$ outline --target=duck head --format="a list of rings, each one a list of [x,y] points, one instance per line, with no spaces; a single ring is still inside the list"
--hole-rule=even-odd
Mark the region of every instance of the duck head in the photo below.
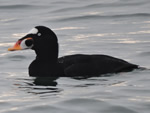
[[[14,45],[13,47],[9,48],[8,47],[8,51],[12,51],[21,50],[30,49],[35,50],[36,54],[37,54],[37,58],[42,59],[44,59],[49,58],[49,59],[53,57],[53,60],[58,58],[58,44],[57,37],[53,31],[47,27],[43,26],[37,26],[35,27],[28,32],[27,35],[26,35],[18,40]]]

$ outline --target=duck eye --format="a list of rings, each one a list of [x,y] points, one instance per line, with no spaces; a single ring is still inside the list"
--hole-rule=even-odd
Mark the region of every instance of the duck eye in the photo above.
[[[27,46],[29,47],[33,45],[33,40],[26,40],[25,42],[26,46]]]

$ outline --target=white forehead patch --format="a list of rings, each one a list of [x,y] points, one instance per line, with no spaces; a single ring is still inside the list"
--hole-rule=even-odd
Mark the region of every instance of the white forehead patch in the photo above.
[[[29,34],[37,34],[38,33],[38,29],[36,28],[31,29],[28,33]]]

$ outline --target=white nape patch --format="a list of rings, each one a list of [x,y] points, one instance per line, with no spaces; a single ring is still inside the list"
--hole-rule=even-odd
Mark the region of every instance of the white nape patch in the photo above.
[[[39,36],[41,36],[41,33],[36,34]]]
[[[38,33],[38,29],[36,28],[31,29],[28,33],[29,34],[37,34]]]

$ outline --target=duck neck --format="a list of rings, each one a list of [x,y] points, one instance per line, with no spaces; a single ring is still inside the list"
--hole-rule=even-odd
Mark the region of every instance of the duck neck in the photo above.
[[[40,62],[51,63],[52,64],[57,63],[58,57],[58,43],[57,46],[53,46],[49,47],[49,49],[46,48],[38,49],[38,52],[36,49],[35,52],[37,56],[36,55],[36,60],[39,60]]]

